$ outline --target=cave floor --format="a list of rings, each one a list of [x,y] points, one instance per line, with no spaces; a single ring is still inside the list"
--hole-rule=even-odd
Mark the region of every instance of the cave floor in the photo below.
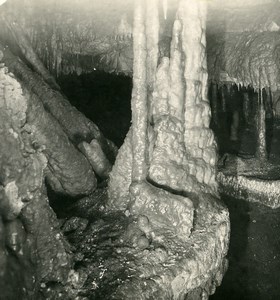
[[[229,262],[229,267],[222,283],[210,300],[223,300],[227,299],[238,300],[244,299],[249,300],[269,300],[280,299],[280,280],[279,276],[280,264],[280,209],[274,210],[258,204],[249,203],[238,199],[222,195],[222,199],[228,207],[230,213],[231,231],[230,244],[228,256]],[[91,213],[87,202],[79,211],[75,206],[69,210],[68,225],[63,224],[62,228],[75,254],[75,269],[80,275],[81,281],[76,285],[80,291],[79,295],[91,299],[109,299],[119,285],[132,276],[136,275],[133,270],[137,269],[137,257],[143,250],[137,250],[125,243],[120,243],[124,233],[133,221],[121,213],[106,214],[101,212],[96,214],[98,208],[94,207]],[[87,277],[86,281],[82,280],[82,276]],[[73,218],[73,211],[78,219]],[[69,225],[75,227],[69,229]],[[135,234],[133,228],[131,233]]]
[[[228,255],[229,263],[229,268],[223,280],[222,284],[210,298],[212,300],[228,299],[237,300],[244,299],[249,300],[276,299],[280,299],[280,280],[279,276],[280,264],[280,209],[275,210],[255,203],[250,203],[223,195],[222,198],[229,209],[231,225],[231,234],[229,251]]]

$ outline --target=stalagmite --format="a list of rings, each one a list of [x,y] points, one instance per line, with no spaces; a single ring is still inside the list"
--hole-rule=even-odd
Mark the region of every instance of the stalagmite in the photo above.
[[[156,235],[162,235],[157,232],[166,227],[173,231],[183,239],[189,235],[192,227],[193,217],[193,205],[190,199],[177,196],[156,187],[146,181],[148,166],[146,158],[149,145],[153,143],[148,137],[147,132],[148,122],[147,118],[150,114],[147,107],[147,100],[152,101],[152,108],[156,103],[157,99],[154,93],[149,97],[146,95],[154,89],[153,83],[155,79],[158,53],[158,27],[157,25],[151,35],[147,27],[151,25],[144,19],[151,18],[155,24],[158,24],[157,0],[153,1],[147,1],[147,12],[150,11],[155,15],[152,16],[148,13],[144,14],[139,4],[136,6],[134,24],[134,45],[135,57],[132,102],[132,182],[130,188],[131,201],[130,205],[130,212],[135,215],[143,215],[147,216]],[[169,61],[163,59],[165,63],[164,71],[168,70],[169,65]],[[173,212],[176,206],[177,213],[171,213],[166,218],[167,211]],[[154,154],[151,155],[150,160],[154,160]],[[143,37],[148,32],[147,40]],[[180,230],[175,226],[180,224]],[[155,55],[146,55],[150,53]],[[169,78],[162,76],[167,80]],[[157,122],[154,117],[154,122]]]
[[[184,299],[188,293],[200,297],[201,293],[196,291],[196,287],[204,286],[200,279],[213,282],[213,278],[224,273],[226,265],[220,261],[227,251],[229,226],[227,212],[217,213],[222,210],[217,198],[216,167],[216,145],[213,133],[210,129],[210,108],[207,96],[207,71],[205,47],[205,2],[192,0],[180,2],[173,28],[170,57],[161,56],[155,71],[151,65],[151,56],[146,57],[144,49],[149,53],[156,53],[158,46],[151,42],[149,34],[146,41],[142,34],[149,31],[143,27],[143,22],[139,15],[141,2],[137,3],[136,19],[134,25],[134,41],[135,61],[134,70],[135,74],[132,104],[132,126],[118,154],[116,162],[110,175],[109,192],[109,209],[114,210],[121,209],[137,220],[137,224],[143,235],[136,244],[146,250],[144,261],[149,263],[142,265],[144,285],[142,279],[134,278],[118,288],[115,295],[116,299],[128,299],[140,294],[139,299],[168,299],[166,298]],[[178,251],[183,258],[176,259],[170,273],[168,267],[162,270],[157,262],[149,262],[157,256],[149,249],[156,243],[164,243],[173,254],[175,239],[191,254],[186,256]],[[207,234],[203,237],[196,233],[196,226],[206,229]],[[160,274],[158,280],[150,282],[145,280]],[[148,118],[140,119],[139,112],[147,114]],[[166,287],[171,285],[170,295],[166,296]],[[149,12],[148,5],[155,6],[149,0],[146,4]],[[141,97],[135,97],[136,93],[142,92]],[[150,159],[145,161],[147,151]],[[212,292],[204,290],[207,296]],[[147,107],[147,100],[152,103]],[[146,295],[141,295],[144,288]],[[142,76],[139,80],[139,70]]]
[[[179,7],[178,18],[182,20],[184,27],[182,34],[182,38],[183,50],[185,58],[185,64],[184,75],[186,87],[184,112],[185,124],[184,140],[187,151],[200,162],[196,172],[196,178],[199,182],[208,184],[214,191],[217,187],[215,176],[216,148],[213,133],[209,128],[211,112],[207,97],[208,91],[207,82],[208,78],[206,56],[206,3],[203,1],[196,1],[192,0],[187,2],[181,1]]]

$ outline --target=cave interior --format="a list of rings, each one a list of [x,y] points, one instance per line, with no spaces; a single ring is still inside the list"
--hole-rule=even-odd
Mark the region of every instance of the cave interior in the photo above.
[[[280,151],[280,2],[276,0],[240,0],[230,3],[220,0],[59,0],[0,0],[0,300],[30,299],[123,300],[161,299],[165,300],[280,299]]]

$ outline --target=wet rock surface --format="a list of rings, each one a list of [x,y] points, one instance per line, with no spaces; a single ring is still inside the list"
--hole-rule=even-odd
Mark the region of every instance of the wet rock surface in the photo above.
[[[62,222],[62,228],[74,254],[74,266],[66,287],[67,294],[62,288],[58,291],[50,289],[48,294],[46,288],[44,292],[52,300],[59,293],[80,299],[170,299],[174,293],[175,297],[182,297],[180,290],[185,286],[186,290],[182,293],[189,294],[189,299],[204,294],[205,297],[215,291],[215,287],[220,284],[222,276],[227,266],[226,260],[216,260],[215,254],[217,251],[223,253],[227,252],[227,247],[224,243],[228,231],[223,209],[222,210],[218,201],[211,197],[204,197],[204,204],[199,205],[193,231],[189,239],[184,240],[176,239],[177,233],[167,227],[162,232],[160,228],[152,228],[148,218],[143,215],[131,215],[126,212],[118,211],[111,212],[105,211],[100,208],[107,203],[107,188],[100,188],[96,195],[102,198],[99,208],[92,206],[92,211],[99,213],[87,214],[91,204],[87,204],[87,210],[79,213],[79,217],[70,216],[75,212],[70,210]],[[203,268],[206,272],[208,280],[204,281],[200,276]],[[80,205],[85,200],[78,200]],[[211,225],[205,228],[205,223]],[[196,284],[201,287],[195,289]],[[210,213],[205,215],[206,210]]]
[[[280,247],[279,230],[279,209],[273,209],[262,205],[258,203],[249,203],[243,200],[223,195],[222,198],[229,208],[231,225],[231,236],[228,256],[229,262],[229,267],[221,285],[213,296],[210,297],[211,300],[228,299],[236,300],[239,299],[246,299],[250,300],[257,299],[268,299],[270,300],[279,298],[279,282],[278,273],[280,266],[280,262],[279,251]]]
[[[2,62],[0,68],[0,126],[2,151],[0,161],[1,170],[0,181],[0,212],[1,218],[0,261],[1,265],[0,280],[1,299],[45,299],[50,291],[55,291],[55,299],[61,297],[59,290],[65,290],[67,285],[74,280],[70,275],[73,264],[72,251],[61,231],[57,217],[50,206],[45,185],[45,179],[51,177],[55,183],[52,187],[58,192],[73,197],[89,194],[96,188],[96,182],[94,172],[85,156],[75,148],[59,124],[44,107],[39,98],[16,78]],[[79,222],[77,226],[82,228],[83,222]],[[1,59],[4,57],[1,51]]]

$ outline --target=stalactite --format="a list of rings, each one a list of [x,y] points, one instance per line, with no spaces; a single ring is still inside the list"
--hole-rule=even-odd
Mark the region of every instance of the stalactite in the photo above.
[[[223,85],[221,88],[221,94],[222,108],[222,112],[225,113],[226,111],[226,101],[225,88],[227,88]]]
[[[272,96],[271,87],[266,87],[267,101],[266,100],[267,104],[267,109],[266,113],[269,118],[272,118],[273,116],[273,103]]]
[[[60,90],[60,88],[55,81],[55,80],[47,69],[43,64],[33,49],[31,42],[20,25],[14,21],[8,18],[2,14],[0,17],[1,25],[7,28],[9,33],[12,37],[11,42],[17,44],[24,57],[32,66],[37,73],[41,75],[44,80],[54,88],[57,90]]]
[[[141,181],[146,178],[147,168],[147,151],[146,147],[147,131],[147,120],[148,116],[147,105],[146,64],[147,58],[144,13],[144,0],[140,0],[135,2],[133,37],[134,58],[133,65],[133,88],[131,104],[132,112],[132,146],[133,158],[132,181]]]
[[[218,126],[218,101],[217,84],[215,83],[213,83],[211,87],[211,93],[212,115],[212,119],[215,126]]]
[[[257,122],[258,120],[257,127],[257,142],[256,157],[261,160],[266,160],[267,158],[266,138],[266,124],[265,122],[266,114],[264,106],[263,96],[263,92],[262,88],[259,89],[258,100],[258,117]]]
[[[107,140],[105,138],[96,125],[88,119],[68,102],[66,98],[58,91],[54,90],[36,73],[29,68],[18,58],[11,53],[8,48],[3,48],[0,44],[0,49],[3,50],[3,58],[2,60],[9,68],[21,81],[25,86],[27,88],[38,96],[43,103],[44,106],[60,123],[72,142],[76,145],[83,141],[90,142],[93,138],[98,140],[104,152],[110,161],[114,161],[116,154],[116,147]]]
[[[243,112],[246,123],[249,124],[250,120],[250,100],[248,92],[247,91],[243,93]]]

